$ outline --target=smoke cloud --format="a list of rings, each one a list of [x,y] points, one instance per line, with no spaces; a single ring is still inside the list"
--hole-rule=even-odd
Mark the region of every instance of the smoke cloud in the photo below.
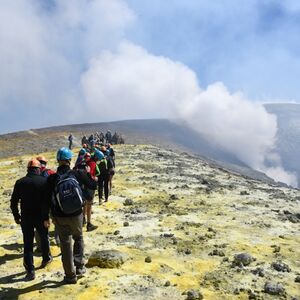
[[[277,126],[276,117],[267,113],[261,104],[249,100],[240,93],[230,93],[221,81],[204,88],[199,85],[197,73],[181,62],[173,60],[167,57],[153,54],[143,47],[131,41],[128,29],[134,26],[137,17],[124,1],[88,0],[55,0],[50,1],[28,0],[10,1],[6,0],[1,3],[0,20],[0,59],[1,63],[0,78],[0,98],[1,128],[2,132],[75,122],[87,122],[139,118],[182,118],[194,129],[253,168],[263,171],[273,178],[293,185],[297,184],[296,177],[283,169],[274,149]],[[273,161],[272,168],[267,164]]]

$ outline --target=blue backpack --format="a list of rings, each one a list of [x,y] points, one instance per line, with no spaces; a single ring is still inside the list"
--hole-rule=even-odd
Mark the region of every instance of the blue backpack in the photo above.
[[[80,185],[77,180],[72,169],[66,173],[62,175],[58,174],[59,178],[55,187],[55,199],[57,205],[64,214],[70,215],[81,209],[83,204],[82,195],[82,191]]]

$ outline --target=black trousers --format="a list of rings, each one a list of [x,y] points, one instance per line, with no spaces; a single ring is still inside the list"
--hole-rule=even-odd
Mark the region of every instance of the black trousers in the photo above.
[[[43,261],[47,261],[51,258],[49,242],[48,229],[44,227],[43,222],[40,218],[38,218],[31,216],[22,216],[21,221],[21,226],[23,235],[24,249],[24,259],[23,263],[26,270],[30,272],[34,270],[33,254],[33,250],[34,230],[36,229],[40,237],[41,241],[41,246]]]
[[[98,177],[98,192],[99,198],[100,200],[103,196],[103,188],[104,190],[105,197],[106,201],[108,199],[109,191],[108,182],[109,184],[109,174],[103,174]]]

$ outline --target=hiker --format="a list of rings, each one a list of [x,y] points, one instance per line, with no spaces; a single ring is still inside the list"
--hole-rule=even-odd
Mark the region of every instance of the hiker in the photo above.
[[[98,166],[99,172],[100,173],[98,177],[98,187],[99,205],[103,204],[102,203],[103,197],[103,188],[104,190],[104,195],[105,197],[104,202],[108,202],[109,190],[109,169],[114,167],[113,166],[111,160],[107,158],[106,146],[102,146],[101,149],[102,155],[103,153],[103,158],[99,160]]]
[[[41,166],[40,169],[40,175],[44,177],[48,177],[50,175],[55,173],[56,172],[52,170],[47,168],[46,165],[47,167],[48,160],[43,156],[39,156],[35,158],[40,162]],[[37,230],[35,230],[35,234],[34,234],[36,242],[36,247],[35,252],[37,253],[41,253],[41,242],[40,237]],[[59,239],[57,234],[55,230],[54,236],[55,234],[55,240],[57,245],[59,245]]]
[[[112,166],[109,170],[109,194],[113,193],[112,192],[112,181],[113,177],[115,174],[115,154],[114,150],[111,146],[111,144],[107,144],[106,150],[107,156],[108,154],[108,159],[110,159],[112,164]]]
[[[40,171],[40,175],[44,177],[48,177],[50,175],[55,173],[56,172],[48,168],[47,167],[48,160],[43,156],[39,156],[35,158],[40,162],[41,166]]]
[[[71,132],[68,138],[69,144],[69,148],[71,151],[72,147],[73,141],[73,136]]]
[[[110,130],[107,130],[106,134],[105,135],[106,143],[111,143],[112,135]]]
[[[74,284],[78,281],[76,275],[82,275],[85,273],[84,260],[84,247],[82,231],[83,214],[82,213],[82,193],[80,184],[95,190],[98,184],[87,174],[81,170],[71,170],[70,165],[73,154],[70,149],[64,147],[58,150],[57,155],[58,166],[57,173],[49,176],[47,180],[47,191],[43,208],[43,218],[45,227],[50,227],[49,214],[49,209],[51,209],[52,218],[58,232],[60,243],[62,258],[62,262],[65,274],[64,281],[65,284]],[[72,238],[75,242],[72,248]]]
[[[74,169],[78,169],[76,168],[83,162],[84,158],[84,157],[87,152],[85,148],[81,148],[83,149],[79,149],[81,150],[79,151],[77,159],[75,163]]]
[[[88,144],[88,140],[86,136],[84,135],[82,138],[81,143],[84,148],[85,143],[86,144]]]
[[[83,196],[85,201],[84,204],[84,222],[85,224],[85,219],[87,225],[86,229],[88,232],[94,230],[98,228],[98,226],[92,224],[91,221],[92,207],[94,199],[95,194],[95,190],[92,190],[88,188],[84,187],[83,192]],[[87,170],[93,180],[98,181],[97,177],[99,174],[97,163],[97,161],[99,161],[104,158],[104,156],[100,150],[96,149],[95,148],[94,154],[88,159],[86,159],[86,165],[88,168]],[[85,218],[86,215],[86,219]]]
[[[104,142],[104,135],[102,131],[101,131],[99,135],[100,144],[103,144]]]
[[[16,223],[21,225],[23,235],[24,249],[24,257],[23,264],[26,270],[26,280],[31,280],[35,279],[35,270],[33,258],[33,251],[34,229],[37,229],[41,242],[42,258],[41,268],[43,268],[53,261],[50,251],[48,233],[48,229],[43,226],[42,209],[42,203],[46,185],[46,178],[41,176],[40,175],[40,169],[41,165],[39,161],[35,159],[33,159],[28,162],[26,176],[16,181],[11,198],[11,209]],[[21,211],[19,212],[18,203],[20,202]]]

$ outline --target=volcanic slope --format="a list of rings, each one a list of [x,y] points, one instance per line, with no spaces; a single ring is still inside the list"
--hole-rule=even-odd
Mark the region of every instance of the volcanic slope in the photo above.
[[[123,258],[117,268],[89,267],[85,276],[78,280],[77,285],[62,285],[63,273],[59,249],[51,236],[51,248],[55,261],[44,269],[36,269],[36,280],[29,282],[22,281],[25,274],[22,264],[22,237],[20,227],[14,223],[9,207],[10,197],[15,180],[24,175],[29,155],[17,156],[0,160],[0,216],[1,220],[0,241],[0,299],[119,299],[294,299],[300,296],[300,215],[299,206],[300,194],[299,190],[276,186],[249,179],[213,166],[186,153],[180,153],[162,149],[148,145],[115,145],[117,164],[112,193],[108,202],[100,206],[96,200],[93,210],[93,223],[99,226],[97,230],[89,232],[84,231],[86,262],[100,250],[118,250]],[[55,168],[55,153],[43,153],[50,158],[49,166]],[[35,264],[37,268],[41,262],[41,257],[35,255]]]

